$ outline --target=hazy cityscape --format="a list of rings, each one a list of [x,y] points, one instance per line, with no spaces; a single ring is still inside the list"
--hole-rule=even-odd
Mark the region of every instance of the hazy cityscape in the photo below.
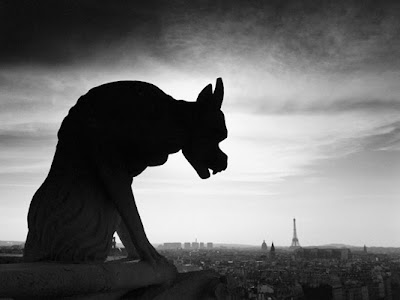
[[[175,265],[179,273],[206,270],[213,270],[222,275],[226,283],[229,299],[243,299],[266,300],[282,299],[349,300],[393,300],[400,299],[400,248],[357,246],[334,244],[315,246],[301,246],[296,230],[295,218],[293,224],[293,237],[291,243],[286,246],[274,245],[273,241],[263,240],[259,245],[221,244],[208,241],[178,242],[166,242],[155,246],[157,250]],[[24,244],[20,242],[10,242],[0,241],[0,264],[21,262]],[[118,243],[114,237],[108,260],[112,261],[126,257],[127,253],[122,244]]]

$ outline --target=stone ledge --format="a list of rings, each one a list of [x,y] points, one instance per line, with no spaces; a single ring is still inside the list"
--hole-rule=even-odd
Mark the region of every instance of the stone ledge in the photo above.
[[[124,295],[121,299],[130,300],[175,300],[179,299],[192,300],[208,300],[215,299],[219,300],[228,299],[229,292],[227,288],[226,279],[213,271],[210,270],[206,271],[197,271],[185,273],[179,273],[173,283],[167,286],[153,286],[145,288],[141,288],[130,292]]]
[[[118,299],[123,295],[130,291],[150,286],[166,284],[173,281],[176,276],[176,270],[174,266],[165,264],[154,268],[147,263],[138,261],[111,261],[113,262],[86,264],[36,263],[0,264],[0,298],[14,298],[23,299],[26,297],[32,298],[49,299],[53,298],[78,299]]]

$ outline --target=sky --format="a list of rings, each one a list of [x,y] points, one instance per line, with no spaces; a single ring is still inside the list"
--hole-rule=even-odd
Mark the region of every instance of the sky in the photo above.
[[[260,245],[263,241],[289,247],[293,233],[292,219],[296,217],[298,238],[302,246],[338,243],[362,246],[400,246],[400,155],[400,6],[393,1],[376,1],[220,0],[123,2],[26,0],[0,2],[0,240],[25,240],[27,229],[26,217],[32,196],[46,177],[55,151],[57,129],[79,97],[95,86],[115,80],[138,80],[151,82],[176,99],[194,101],[204,86],[222,76],[225,87],[225,97],[223,105],[229,136],[220,146],[229,157],[227,171],[202,181],[180,153],[172,155],[164,166],[149,169],[134,179],[132,187],[148,238],[153,243],[195,241]]]

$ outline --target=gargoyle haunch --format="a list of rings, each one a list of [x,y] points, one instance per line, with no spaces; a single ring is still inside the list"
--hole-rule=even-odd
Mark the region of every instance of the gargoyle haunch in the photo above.
[[[224,91],[222,79],[218,77],[214,93],[210,83],[199,94],[196,102],[177,101],[152,84],[138,81],[122,81],[109,83],[93,88],[86,94],[80,97],[76,105],[71,108],[58,133],[58,142],[55,155],[48,176],[35,194],[31,202],[28,215],[28,233],[24,253],[24,261],[60,261],[71,262],[104,261],[111,247],[112,235],[117,231],[130,256],[137,256],[154,264],[164,259],[152,246],[146,236],[135,202],[131,187],[132,179],[150,166],[162,165],[167,161],[168,155],[182,150],[184,156],[202,179],[209,178],[211,169],[214,174],[227,169],[227,156],[219,149],[219,143],[227,137],[224,115],[221,110]]]

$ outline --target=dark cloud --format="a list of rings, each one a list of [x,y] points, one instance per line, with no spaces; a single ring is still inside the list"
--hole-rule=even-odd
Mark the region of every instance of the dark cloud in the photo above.
[[[47,161],[42,158],[37,157],[33,157],[26,155],[25,156],[21,155],[20,156],[11,158],[9,157],[1,157],[0,160],[0,166],[1,164],[2,168],[0,171],[1,175],[2,174],[14,171],[17,172],[28,172],[31,167],[41,165],[45,163],[48,163],[48,159]]]
[[[343,111],[352,111],[357,110],[374,112],[385,111],[400,111],[400,100],[369,100],[367,99],[363,101],[354,101],[348,100],[350,101],[337,101],[333,103],[327,110],[331,110],[340,112]]]
[[[0,144],[2,150],[7,149],[24,149],[24,151],[32,147],[37,148],[43,147],[43,145],[54,145],[57,139],[57,131],[59,124],[37,123],[22,123],[24,124],[19,124],[0,129]]]
[[[157,12],[151,9],[152,1],[146,1],[138,5],[133,2],[121,2],[117,4],[113,2],[91,1],[72,1],[62,0],[57,2],[48,0],[40,1],[27,1],[1,1],[1,9],[1,60],[2,64],[30,63],[49,64],[53,65],[71,63],[92,57],[97,55],[99,51],[105,51],[123,45],[125,37],[132,36],[137,40],[137,45],[129,45],[131,50],[157,37],[160,26]]]
[[[62,114],[65,114],[83,92],[82,89],[82,83],[79,76],[72,72],[68,72],[67,76],[60,72],[35,72],[26,67],[14,70],[0,70],[0,118],[2,122],[0,122],[0,130],[5,121],[4,116],[7,115],[9,120],[13,123],[29,122],[30,117],[39,116],[42,120]]]
[[[21,97],[14,96],[9,98],[5,96],[1,97],[0,108],[1,113],[0,114],[1,115],[5,113],[14,113],[22,111],[33,111],[37,109],[42,109],[46,106],[45,105],[44,103],[40,103],[32,102],[30,99]]]
[[[367,137],[365,143],[367,149],[372,151],[377,150],[400,150],[400,122],[398,121],[378,128],[378,131],[382,131],[375,134]]]
[[[44,177],[50,166],[52,157],[53,157],[57,140],[55,126],[51,124],[37,123],[28,123],[0,129],[0,184],[3,185],[38,185]]]
[[[391,1],[321,1],[317,6],[315,1],[279,0],[267,1],[224,0],[214,1],[205,0],[189,1],[127,1],[121,2],[49,0],[35,1],[0,1],[0,45],[0,64],[43,64],[52,66],[84,62],[101,58],[98,64],[114,63],[123,57],[134,61],[144,55],[185,63],[192,60],[214,60],[227,63],[228,57],[253,56],[262,64],[265,57],[271,56],[290,65],[315,64],[327,67],[351,68],[367,61],[372,65],[383,64],[387,67],[398,65],[393,59],[398,59],[399,41],[399,11]]]
[[[48,145],[50,140],[52,142],[56,141],[55,135],[31,135],[31,133],[25,134],[16,133],[12,133],[8,134],[0,133],[0,142],[2,145],[2,149],[8,148],[19,147],[28,148],[31,146],[35,146],[39,147],[43,145]]]
[[[352,99],[353,98],[326,100],[322,97],[319,101],[315,100],[307,101],[308,102],[294,100],[281,103],[277,103],[276,101],[269,101],[267,100],[259,101],[258,105],[249,108],[244,105],[240,107],[244,110],[252,109],[252,112],[258,114],[332,114],[348,112],[361,112],[374,114],[383,113],[400,112],[400,99],[366,99],[362,98]]]
[[[48,165],[47,170],[23,171],[24,170],[7,171],[5,172],[0,170],[0,181],[4,191],[5,190],[4,186],[33,186],[34,190],[38,188],[45,178],[47,174],[49,166]],[[6,203],[10,200],[6,198],[2,198],[0,201],[4,201],[3,203],[8,204]],[[26,195],[26,199],[31,199],[34,191],[32,191],[32,194]]]
[[[400,100],[394,100],[361,99],[340,99],[333,101],[315,101],[308,104],[303,104],[295,102],[291,102],[278,108],[275,108],[276,111],[286,113],[336,113],[356,111],[375,113],[382,112],[400,111]]]

